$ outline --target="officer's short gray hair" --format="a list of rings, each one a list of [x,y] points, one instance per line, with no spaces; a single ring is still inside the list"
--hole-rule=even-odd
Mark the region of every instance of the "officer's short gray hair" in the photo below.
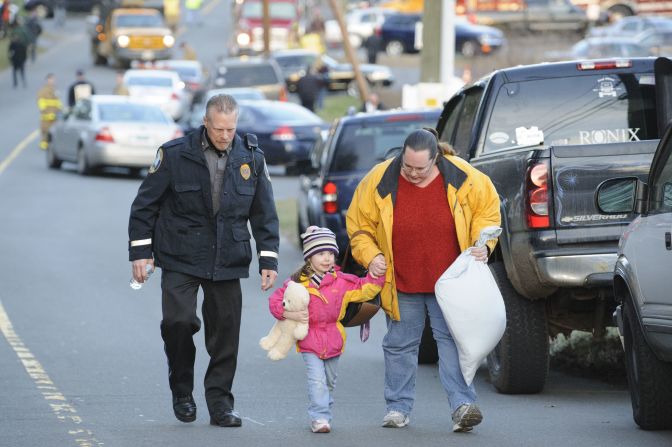
[[[223,113],[228,114],[235,113],[237,117],[239,111],[239,107],[235,99],[231,95],[225,94],[219,94],[212,97],[207,101],[205,114],[207,119],[210,110],[213,110],[219,113]]]

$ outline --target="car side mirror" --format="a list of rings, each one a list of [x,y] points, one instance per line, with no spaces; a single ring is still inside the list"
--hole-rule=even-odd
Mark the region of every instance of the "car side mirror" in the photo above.
[[[648,194],[648,185],[637,178],[616,178],[607,180],[600,184],[597,189],[595,195],[595,201],[597,209],[603,214],[611,215],[616,214],[634,213],[641,214],[645,213]]]

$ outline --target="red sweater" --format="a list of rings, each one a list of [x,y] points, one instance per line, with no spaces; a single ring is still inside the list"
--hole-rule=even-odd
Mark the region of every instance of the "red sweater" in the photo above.
[[[455,228],[454,219],[449,205],[442,175],[440,173],[430,184],[423,188],[413,185],[400,175],[393,217],[392,248],[394,255],[394,271],[397,290],[408,293],[434,293],[434,285],[438,279],[460,254],[460,250]]]

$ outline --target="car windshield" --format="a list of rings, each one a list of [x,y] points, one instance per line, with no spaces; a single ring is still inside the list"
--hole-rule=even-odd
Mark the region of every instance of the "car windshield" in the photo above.
[[[160,108],[139,104],[109,103],[98,105],[98,113],[101,121],[112,122],[131,122],[154,123],[169,124],[171,121]]]
[[[322,119],[302,106],[289,103],[279,104],[267,103],[262,107],[258,107],[254,109],[257,114],[261,115],[262,119],[267,121],[280,123],[290,125],[319,125],[323,123]]]
[[[164,25],[160,15],[139,14],[135,14],[121,15],[121,14],[116,16],[116,27],[136,27],[140,28],[153,27],[163,27]]]
[[[405,139],[411,132],[423,127],[434,127],[438,117],[429,117],[425,115],[409,117],[406,121],[398,117],[391,118],[383,122],[357,122],[344,125],[336,145],[331,168],[331,172],[358,171],[365,171],[370,169],[377,163],[384,160],[389,149],[402,146]]]
[[[253,64],[249,65],[244,65],[225,67],[220,68],[221,79],[225,80],[222,85],[228,87],[246,87],[262,85],[276,84],[280,82],[273,67],[267,64]]]
[[[296,10],[293,4],[288,2],[273,2],[269,4],[269,14],[271,19],[292,20],[296,18]],[[243,18],[251,19],[259,19],[263,17],[262,2],[245,2],[243,6],[241,14]]]
[[[301,55],[283,56],[276,59],[277,63],[283,68],[288,68],[299,67],[303,68],[314,63],[316,56],[308,54]]]
[[[494,151],[514,146],[536,145],[541,141],[548,145],[583,145],[658,139],[654,79],[652,74],[590,74],[583,76],[536,80],[502,85],[497,95],[486,133],[485,152]]]
[[[131,76],[127,78],[126,83],[129,86],[136,86],[159,87],[172,87],[172,79],[168,77],[140,76]]]

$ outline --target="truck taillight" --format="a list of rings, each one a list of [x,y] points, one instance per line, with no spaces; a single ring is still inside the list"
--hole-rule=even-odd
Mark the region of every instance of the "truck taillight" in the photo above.
[[[632,61],[623,59],[619,59],[610,61],[609,60],[603,61],[589,61],[581,62],[577,64],[577,69],[581,71],[594,70],[599,70],[621,68],[628,68],[632,67]]]
[[[528,227],[537,229],[542,228],[548,228],[550,225],[548,184],[549,166],[547,161],[541,161],[534,164],[528,169],[526,183],[526,196],[527,200],[526,207],[526,214]]]
[[[327,182],[323,187],[323,194],[322,198],[323,204],[323,209],[325,213],[330,214],[334,214],[338,212],[337,193],[337,188],[336,184],[332,182]]]

